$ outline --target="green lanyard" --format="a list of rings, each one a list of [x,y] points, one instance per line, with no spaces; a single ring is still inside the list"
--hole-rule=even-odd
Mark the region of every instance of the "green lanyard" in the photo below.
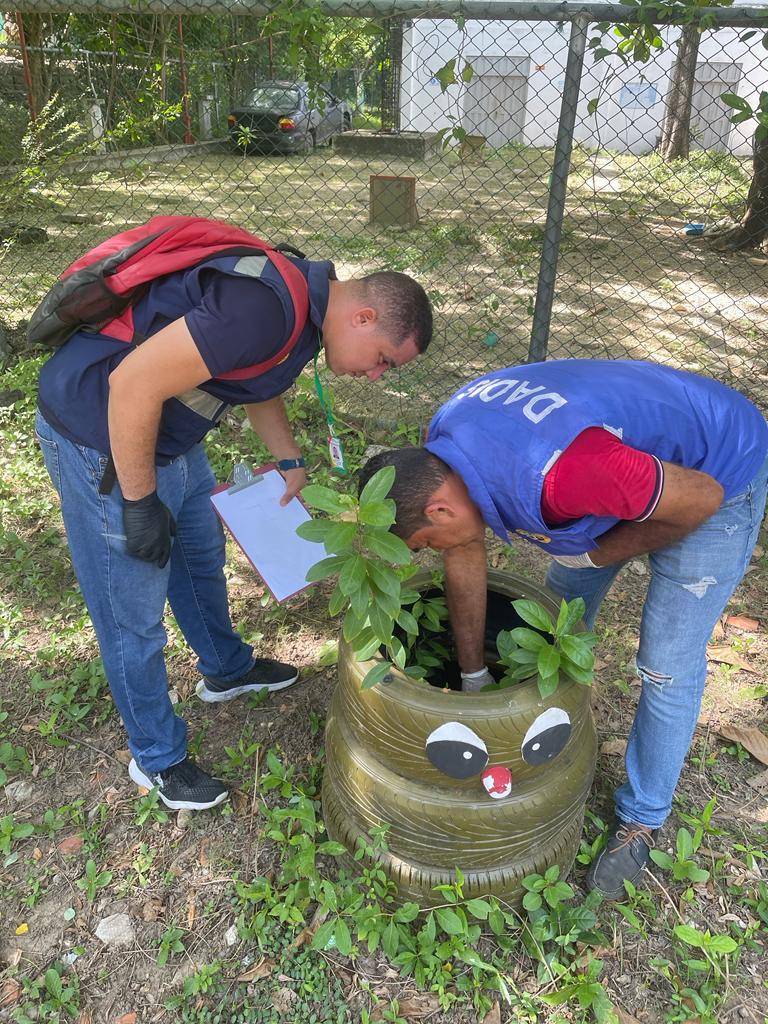
[[[317,365],[319,352],[315,354],[314,361],[314,377],[316,390],[321,407],[325,416],[328,427],[328,443],[330,458],[335,469],[341,473],[347,473],[347,468],[345,462],[342,444],[334,429],[334,419],[330,404],[326,398],[320,378]]]

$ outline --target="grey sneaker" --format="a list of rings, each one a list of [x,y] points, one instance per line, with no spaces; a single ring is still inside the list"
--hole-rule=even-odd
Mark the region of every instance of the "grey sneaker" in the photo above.
[[[198,767],[189,757],[185,757],[181,762],[155,773],[144,772],[133,758],[128,767],[129,776],[138,785],[150,790],[157,787],[161,801],[169,808],[175,810],[185,809],[198,810],[214,807],[226,800],[229,794],[223,783]]]
[[[197,683],[196,692],[201,700],[212,703],[228,701],[244,694],[261,690],[278,691],[293,685],[298,679],[298,669],[294,666],[269,659],[257,659],[247,673],[236,680],[226,682],[215,677],[204,677]]]
[[[628,897],[624,885],[625,880],[637,886],[649,861],[658,831],[639,824],[619,822],[610,836],[607,844],[590,867],[586,880],[587,888],[591,891],[596,890],[607,900],[620,902]]]

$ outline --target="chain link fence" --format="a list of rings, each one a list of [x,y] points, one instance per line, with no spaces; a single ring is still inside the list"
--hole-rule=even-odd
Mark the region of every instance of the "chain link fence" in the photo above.
[[[740,224],[753,178],[753,119],[731,120],[768,90],[768,59],[758,12],[719,11],[717,24],[645,32],[647,53],[620,20],[558,5],[556,14],[524,4],[486,4],[481,17],[447,17],[448,3],[367,17],[334,17],[316,7],[264,7],[264,13],[197,12],[173,0],[146,13],[96,3],[85,14],[24,12],[7,15],[0,43],[0,348],[20,349],[26,321],[43,293],[70,262],[106,237],[158,214],[195,214],[231,220],[272,241],[290,241],[312,258],[332,258],[341,278],[385,268],[408,271],[425,285],[436,310],[436,337],[427,356],[384,379],[377,389],[340,380],[337,396],[353,412],[421,422],[464,381],[486,370],[536,357],[646,358],[716,376],[768,407],[768,371],[764,351],[768,259],[757,244],[742,252],[738,233],[718,234],[716,226]]]

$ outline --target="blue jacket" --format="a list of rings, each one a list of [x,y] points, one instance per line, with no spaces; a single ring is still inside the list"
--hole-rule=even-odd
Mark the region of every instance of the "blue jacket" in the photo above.
[[[716,381],[647,362],[616,360],[560,360],[508,368],[488,374],[465,386],[438,410],[430,425],[426,447],[460,474],[487,524],[505,541],[517,535],[555,554],[576,554],[596,549],[596,540],[619,521],[612,517],[586,516],[557,527],[548,527],[540,514],[543,479],[558,457],[581,432],[590,427],[602,427],[614,433],[628,445],[669,462],[708,473],[723,486],[726,500],[743,492],[768,455],[768,424],[758,409],[741,394]]]
[[[293,305],[286,284],[271,262],[259,256],[222,256],[153,281],[146,294],[134,307],[134,325],[138,336],[149,337],[183,316],[213,378],[165,402],[157,440],[156,460],[161,464],[187,451],[218,423],[231,406],[266,401],[286,391],[320,348],[322,323],[327,309],[330,277],[335,276],[331,262],[296,260],[297,266],[308,279],[310,306],[309,317],[293,349],[283,361],[262,375],[244,380],[217,380],[216,375],[267,359],[282,347],[293,328]],[[45,418],[55,429],[74,442],[109,453],[107,413],[110,374],[132,350],[132,346],[101,334],[81,330],[60,347],[41,368],[38,403]],[[221,315],[211,326],[209,301],[215,284]],[[232,302],[226,302],[226,288],[232,291]],[[248,289],[248,303],[242,301],[244,287]]]

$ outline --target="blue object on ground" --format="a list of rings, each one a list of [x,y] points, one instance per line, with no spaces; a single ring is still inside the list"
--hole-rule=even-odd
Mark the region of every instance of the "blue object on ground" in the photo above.
[[[683,229],[685,234],[689,236],[698,236],[704,234],[705,225],[702,223],[689,223]]]

